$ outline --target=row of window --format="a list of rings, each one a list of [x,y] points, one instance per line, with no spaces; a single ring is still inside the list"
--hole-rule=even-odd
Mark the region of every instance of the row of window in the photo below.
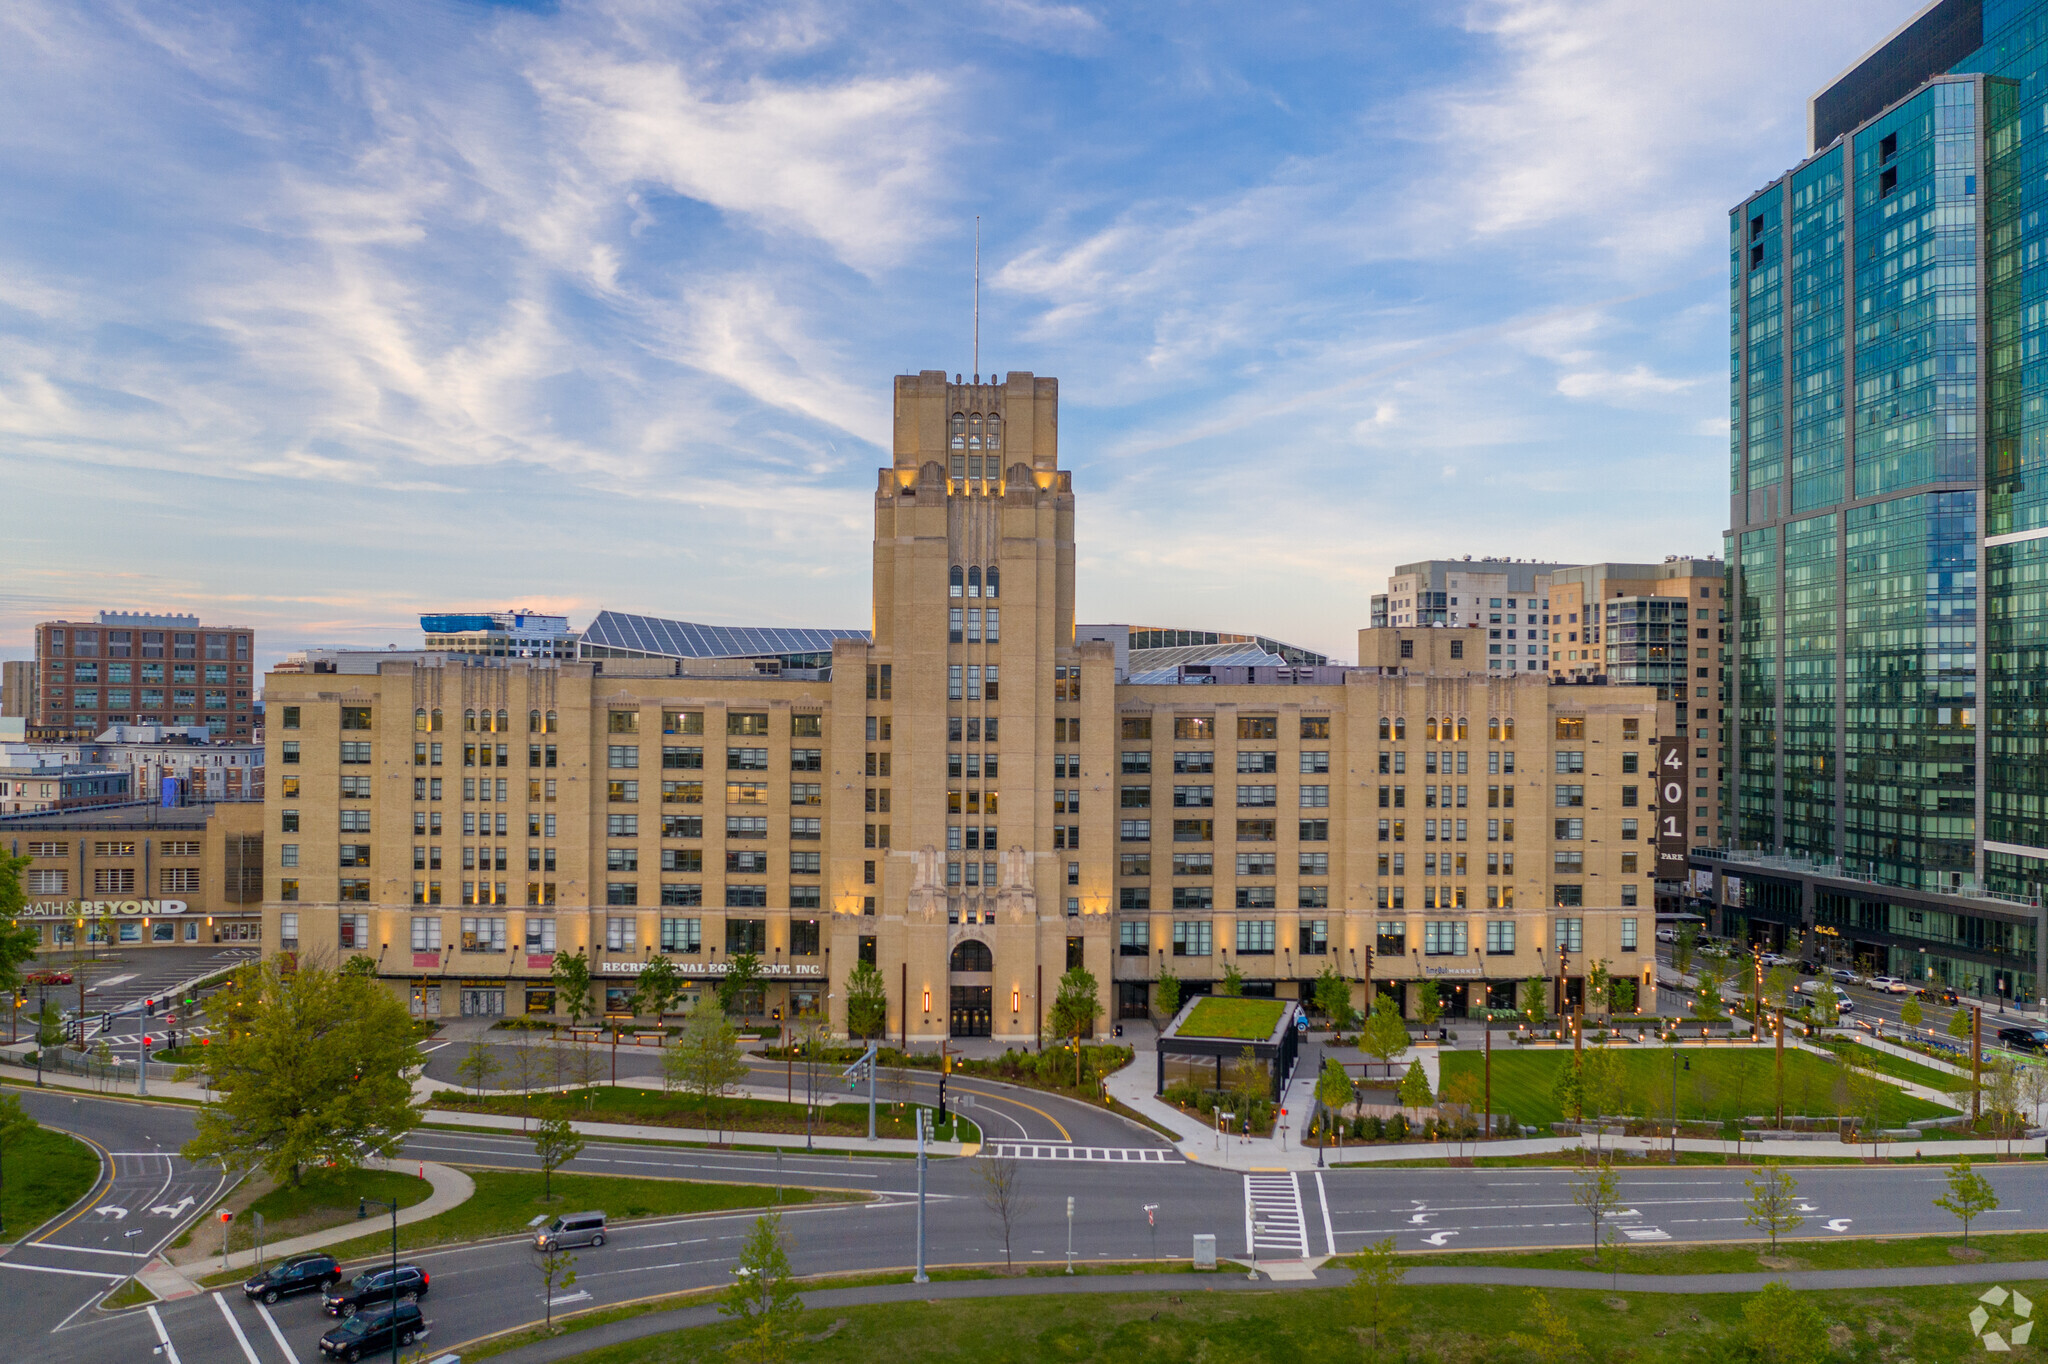
[[[174,658],[197,659],[201,636],[196,632],[114,629],[73,629],[69,637],[69,654],[74,657],[98,655],[101,651],[101,634],[105,634],[106,656],[112,658],[128,657],[137,648],[143,658],[163,658],[167,643]],[[205,658],[212,660],[228,659],[231,640],[235,659],[247,660],[250,656],[250,636],[243,634],[228,635],[207,633],[204,637]],[[64,629],[49,629],[44,636],[45,650],[49,656],[61,657],[67,654],[67,635]]]
[[[67,868],[28,869],[23,875],[24,890],[31,895],[61,895],[69,893],[70,877]],[[135,868],[94,868],[91,877],[91,890],[98,894],[134,894],[139,880]],[[158,870],[158,894],[196,893],[201,888],[200,869],[164,867]]]
[[[1425,908],[1466,908],[1468,888],[1460,886],[1427,886],[1421,889]],[[1556,907],[1584,905],[1583,886],[1578,884],[1553,884],[1549,902]],[[1379,909],[1407,909],[1405,886],[1381,886],[1376,888],[1376,904]],[[1513,908],[1515,891],[1513,886],[1486,886],[1487,908]],[[1629,882],[1619,884],[1618,901],[1624,907],[1634,907],[1639,903],[1640,883]]]
[[[1237,853],[1236,858],[1236,874],[1241,877],[1277,876],[1277,853]],[[1214,873],[1214,853],[1176,853],[1172,855],[1172,874],[1176,876],[1208,876]],[[1119,854],[1119,876],[1149,876],[1153,873],[1151,853],[1126,853]],[[1298,876],[1317,877],[1328,875],[1329,853],[1303,850],[1298,855]]]
[[[1254,785],[1241,784],[1236,787],[1236,805],[1241,808],[1274,808],[1279,804],[1277,784]],[[1215,789],[1213,785],[1190,785],[1175,785],[1172,789],[1173,808],[1212,808],[1215,804]],[[1150,786],[1122,786],[1119,793],[1120,808],[1141,809],[1151,807],[1153,792]],[[1304,784],[1298,788],[1298,801],[1301,808],[1327,808],[1329,804],[1329,786],[1325,784]]]
[[[1170,904],[1173,910],[1206,911],[1214,909],[1213,888],[1206,886],[1176,886],[1171,889]],[[1234,906],[1239,909],[1273,909],[1277,907],[1276,888],[1272,886],[1238,886]],[[1128,912],[1145,912],[1152,908],[1150,887],[1120,887],[1118,908]],[[1328,887],[1320,885],[1300,886],[1296,894],[1296,909],[1320,909],[1329,907]]]

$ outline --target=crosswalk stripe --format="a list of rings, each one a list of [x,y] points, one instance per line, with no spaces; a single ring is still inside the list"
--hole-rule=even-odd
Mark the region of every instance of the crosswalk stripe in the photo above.
[[[1177,1152],[1166,1148],[1120,1148],[1049,1144],[994,1142],[984,1147],[984,1153],[995,1158],[1096,1162],[1101,1163],[1178,1163],[1182,1159]]]
[[[1310,1258],[1305,1214],[1296,1177],[1293,1173],[1249,1174],[1245,1176],[1247,1253],[1278,1251],[1284,1257]]]

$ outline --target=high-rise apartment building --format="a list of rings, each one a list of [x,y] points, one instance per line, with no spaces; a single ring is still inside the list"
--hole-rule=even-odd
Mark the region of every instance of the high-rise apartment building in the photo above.
[[[1935,977],[1986,995],[2035,998],[2048,962],[2039,901],[2048,873],[2048,766],[2041,743],[2048,566],[2048,381],[2030,360],[2048,324],[2043,182],[2028,159],[2048,103],[2048,5],[2035,0],[1937,0],[1811,99],[1811,155],[1730,211],[1732,433],[1728,689],[1729,856],[1695,861],[1698,887],[1732,926],[1764,938],[1793,936],[1908,978]]]
[[[573,661],[439,654],[334,656],[267,678],[266,941],[333,961],[362,953],[423,1014],[551,1012],[554,955],[587,951],[607,1009],[626,1008],[636,975],[658,953],[699,991],[747,952],[764,964],[762,1009],[844,1023],[844,980],[861,960],[877,965],[889,994],[889,1033],[914,1042],[953,1036],[1037,1037],[1061,974],[1085,965],[1102,988],[1103,1025],[1145,1012],[1165,971],[1204,991],[1234,972],[1251,992],[1298,997],[1324,968],[1412,1003],[1429,987],[1454,1011],[1510,1002],[1532,976],[1574,998],[1594,962],[1639,981],[1650,966],[1658,844],[1655,771],[1672,738],[1653,689],[1554,682],[1545,668],[1498,669],[1481,630],[1388,629],[1361,633],[1364,667],[1298,662],[1261,637],[1196,643],[1074,623],[1076,497],[1057,450],[1057,381],[1019,373],[983,385],[932,371],[896,379],[893,458],[874,491],[873,632],[746,631],[626,617],[587,632],[612,653]],[[812,635],[830,651],[819,667],[803,656]]]
[[[11,660],[0,663],[0,717],[18,717],[25,720],[35,715],[38,690],[38,672],[35,660]]]
[[[254,736],[254,632],[244,627],[206,626],[195,616],[102,611],[92,622],[46,621],[34,627],[40,694],[30,737],[91,738],[114,725],[204,727],[217,738],[247,742]]]

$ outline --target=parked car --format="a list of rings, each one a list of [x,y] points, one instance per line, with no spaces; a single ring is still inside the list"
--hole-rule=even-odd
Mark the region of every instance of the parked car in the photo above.
[[[590,1211],[558,1217],[539,1229],[535,1237],[536,1248],[543,1251],[582,1246],[600,1247],[605,1243],[606,1215],[601,1211]]]
[[[1932,1002],[1953,1006],[1959,1003],[1958,993],[1952,988],[1945,986],[1925,986],[1917,991],[1919,998]]]
[[[429,1336],[429,1326],[416,1303],[401,1302],[391,1306],[369,1310],[350,1317],[321,1337],[319,1344],[322,1355],[352,1363],[377,1352],[391,1350],[394,1339],[400,1349]]]
[[[1878,976],[1871,979],[1869,984],[1872,989],[1892,994],[1903,994],[1911,992],[1913,987],[1903,979],[1889,976]]]
[[[1679,934],[1676,929],[1668,927],[1660,927],[1656,932],[1657,941],[1668,943],[1676,943]]]
[[[342,1275],[333,1256],[322,1253],[306,1253],[285,1258],[265,1272],[244,1282],[242,1286],[247,1297],[271,1304],[278,1302],[282,1297],[309,1290],[322,1289],[341,1280]]]
[[[323,1310],[330,1316],[351,1316],[362,1310],[397,1300],[416,1300],[429,1292],[430,1277],[425,1270],[411,1263],[402,1263],[394,1267],[388,1265],[362,1271],[346,1283],[338,1283],[328,1288],[323,1297]]]
[[[1829,972],[1832,978],[1839,983],[1857,983],[1861,977],[1851,968],[1836,967]]]
[[[2048,1048],[2048,1031],[2027,1027],[2008,1027],[1998,1030],[1997,1040],[2013,1050],[2035,1052]]]

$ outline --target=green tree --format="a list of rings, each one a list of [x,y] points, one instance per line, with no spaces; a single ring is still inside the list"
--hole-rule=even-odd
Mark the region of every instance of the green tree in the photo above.
[[[1639,994],[1637,983],[1633,976],[1616,976],[1610,985],[1610,1013],[1631,1014],[1637,1011]]]
[[[664,1052],[663,1071],[676,1085],[697,1098],[722,1135],[723,1100],[749,1072],[730,1020],[718,1009],[700,1006],[689,1015],[677,1044]]]
[[[1781,964],[1769,968],[1765,976],[1764,995],[1767,1003],[1778,1006],[1784,1006],[1793,993],[1797,982],[1797,973],[1791,965]]]
[[[1950,1036],[1966,1041],[1970,1040],[1974,1034],[1972,1009],[1963,1006],[1957,1006],[1952,1013],[1946,1030]]]
[[[1546,983],[1542,978],[1532,977],[1524,982],[1521,993],[1520,1011],[1531,1025],[1541,1024],[1546,1018],[1548,1010],[1548,991]]]
[[[34,1017],[36,1025],[36,1039],[39,1047],[45,1049],[61,1047],[67,1038],[62,1011],[55,1000],[48,1000]]]
[[[1935,1206],[1950,1212],[1961,1221],[1965,1248],[1967,1248],[1970,1224],[1977,1216],[2000,1207],[2000,1200],[1986,1179],[1973,1171],[1968,1158],[1961,1158],[1948,1172],[1946,1192],[1933,1200]]]
[[[1234,962],[1226,965],[1223,975],[1219,983],[1219,993],[1226,997],[1242,996],[1244,978],[1242,973]]]
[[[888,1003],[884,981],[873,963],[861,959],[849,974],[846,989],[847,1030],[851,1037],[872,1041],[883,1036],[887,1027]]]
[[[565,1290],[573,1286],[576,1280],[574,1268],[577,1258],[557,1245],[540,1253],[536,1266],[543,1278],[545,1319],[547,1330],[552,1331],[552,1316],[553,1294],[557,1288]]]
[[[1586,1001],[1589,1007],[1595,1008],[1612,1004],[1609,997],[1612,978],[1608,963],[1603,959],[1592,962],[1586,981]]]
[[[1584,1121],[1585,1101],[1582,1062],[1575,1057],[1560,1065],[1553,1081],[1551,1097],[1568,1119],[1575,1122]]]
[[[1619,1114],[1627,1103],[1628,1074],[1625,1065],[1620,1056],[1603,1048],[1588,1048],[1580,1065],[1579,1086],[1583,1109],[1596,1121]]]
[[[1762,1173],[1762,1179],[1747,1178],[1745,1184],[1749,1191],[1745,1224],[1766,1231],[1774,1255],[1780,1237],[1802,1225],[1803,1217],[1795,1210],[1799,1202],[1796,1179],[1778,1167],[1768,1167]]]
[[[1408,1049],[1411,1041],[1407,1027],[1390,994],[1380,994],[1375,999],[1359,1041],[1361,1050],[1385,1063]]]
[[[357,976],[374,976],[377,968],[376,959],[365,954],[357,953],[350,956],[341,968],[344,973]]]
[[[1326,963],[1315,981],[1313,995],[1317,1008],[1327,1018],[1332,1029],[1340,1034],[1349,1030],[1356,1016],[1356,1010],[1352,1004],[1350,983],[1337,973],[1333,965]]]
[[[565,1115],[554,1113],[543,1116],[532,1133],[536,1159],[544,1175],[543,1203],[552,1201],[551,1178],[553,1171],[574,1158],[584,1149],[585,1141]]]
[[[483,1038],[477,1038],[471,1042],[463,1057],[456,1067],[459,1078],[465,1080],[475,1090],[480,1098],[485,1085],[499,1074],[502,1068],[491,1047]]]
[[[1406,1108],[1418,1110],[1430,1106],[1434,1100],[1434,1095],[1419,1059],[1412,1061],[1399,1086],[1398,1095],[1401,1105]]]
[[[1372,1349],[1382,1349],[1384,1333],[1398,1329],[1406,1313],[1401,1299],[1406,1270],[1397,1253],[1395,1239],[1389,1237],[1376,1243],[1368,1243],[1349,1262],[1354,1276],[1346,1291],[1352,1308],[1372,1337]]]
[[[1341,1062],[1336,1057],[1326,1057],[1323,1067],[1316,1080],[1315,1097],[1334,1118],[1328,1126],[1336,1126],[1340,1133],[1344,1111],[1354,1101],[1355,1089]]]
[[[1585,1347],[1576,1334],[1567,1316],[1553,1306],[1541,1290],[1531,1289],[1529,1293],[1535,1330],[1530,1334],[1511,1332],[1510,1340],[1540,1364],[1581,1364],[1587,1357]]]
[[[1592,1228],[1592,1244],[1597,1254],[1600,1245],[1602,1224],[1620,1205],[1617,1180],[1611,1154],[1602,1154],[1594,1164],[1586,1168],[1571,1184],[1572,1201],[1589,1215]]]
[[[422,1117],[412,1095],[412,1073],[424,1062],[406,1006],[373,979],[302,965],[288,972],[274,959],[245,965],[209,1002],[207,1014],[216,1032],[194,1071],[206,1074],[217,1099],[195,1111],[196,1135],[181,1151],[187,1160],[247,1168],[260,1164],[277,1182],[296,1187],[309,1164],[355,1169],[369,1156],[393,1156]]]
[[[1724,1016],[1726,1011],[1722,996],[1724,977],[1718,963],[1703,963],[1698,974],[1692,1015],[1696,1020],[1704,1022],[1714,1020]]]
[[[1809,1010],[1814,1020],[1822,1026],[1833,1026],[1839,1019],[1839,1007],[1840,995],[1830,978],[1822,976],[1818,980],[1809,1005]]]
[[[1055,1035],[1074,1039],[1077,1051],[1082,1040],[1093,1033],[1100,1008],[1097,979],[1082,966],[1075,966],[1064,973],[1058,983],[1048,1022]]]
[[[743,1245],[732,1283],[719,1299],[719,1313],[741,1325],[740,1335],[727,1348],[730,1355],[742,1364],[783,1364],[793,1358],[802,1308],[781,1230],[780,1212],[776,1210],[760,1217]]]
[[[551,969],[551,981],[556,993],[557,1009],[567,1014],[572,1026],[578,1025],[584,1018],[596,1015],[592,1000],[592,984],[589,960],[581,948],[573,953],[555,953]]]
[[[721,1009],[729,1016],[741,1011],[759,987],[762,979],[760,956],[750,951],[735,954],[729,958],[727,972],[717,985],[717,997]]]
[[[1258,1060],[1253,1046],[1247,1045],[1242,1048],[1232,1073],[1230,1091],[1239,1116],[1255,1122],[1261,1106],[1270,1102],[1272,1085],[1264,1065]]]
[[[635,1013],[653,1016],[658,1021],[682,992],[684,981],[671,960],[665,956],[657,955],[645,963],[636,981],[633,1006]]]
[[[1698,943],[1698,933],[1695,925],[1688,923],[1680,927],[1673,945],[1672,960],[1675,971],[1681,975],[1690,974]]]
[[[1183,1002],[1182,982],[1169,968],[1162,966],[1155,988],[1154,996],[1155,1008],[1163,1019],[1170,1020],[1177,1014]]]
[[[0,853],[0,989],[12,993],[20,989],[24,980],[24,968],[32,959],[40,944],[41,934],[38,927],[21,923],[19,918],[27,907],[22,875],[32,859]]]
[[[1901,1006],[1900,1019],[1905,1026],[1917,1029],[1924,1025],[1924,1010],[1917,995],[1909,995]]]
[[[1826,1324],[1808,1296],[1793,1291],[1783,1283],[1773,1281],[1743,1305],[1744,1333],[1760,1364],[1820,1364],[1834,1355]]]
[[[1417,1019],[1425,1033],[1436,1026],[1442,1015],[1442,1002],[1437,982],[1426,979],[1418,983]]]

